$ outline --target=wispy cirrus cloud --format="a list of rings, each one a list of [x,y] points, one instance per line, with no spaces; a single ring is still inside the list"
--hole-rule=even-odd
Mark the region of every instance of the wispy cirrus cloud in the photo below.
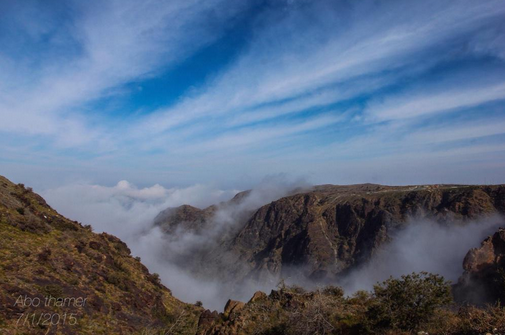
[[[134,1],[55,2],[46,7],[39,2],[13,3],[7,7],[6,17],[10,14],[17,18],[18,28],[5,38],[19,38],[17,47],[2,55],[0,82],[10,83],[0,92],[0,104],[1,130],[11,132],[21,132],[38,135],[49,135],[56,138],[58,146],[79,146],[85,143],[99,143],[106,138],[112,145],[106,125],[98,124],[102,119],[99,111],[90,112],[86,107],[87,103],[102,97],[115,94],[119,87],[131,81],[155,75],[162,69],[177,64],[196,51],[219,37],[227,21],[245,6],[221,1],[204,1],[193,0],[180,2],[148,1],[140,4]],[[33,52],[33,56],[23,53],[23,46]],[[38,60],[38,52],[42,52],[44,59]],[[45,15],[38,18],[37,8]]]
[[[482,104],[505,99],[505,81],[501,81],[496,84],[490,84],[480,83],[465,87],[461,85],[455,85],[433,92],[425,92],[415,93],[417,91],[405,92],[396,97],[392,97],[383,102],[370,106],[367,112],[373,118],[380,120],[389,120],[408,119],[421,117],[433,114],[448,112],[452,110],[478,106]]]
[[[143,127],[156,131],[163,131],[182,123],[211,114],[241,113],[244,109],[297,97],[335,83],[346,83],[351,79],[362,76],[376,76],[387,71],[398,70],[396,80],[415,71],[424,70],[446,59],[444,52],[437,52],[441,45],[470,32],[478,30],[490,20],[495,20],[505,12],[497,3],[479,3],[470,1],[465,3],[466,7],[447,2],[439,3],[430,8],[413,4],[406,6],[396,2],[377,7],[370,5],[333,8],[323,1],[317,6],[302,9],[314,15],[321,14],[318,21],[307,22],[309,15],[295,10],[278,22],[273,23],[258,32],[247,53],[237,60],[234,66],[214,80],[197,96],[183,99],[181,103],[172,108],[160,111],[147,120]],[[338,101],[339,90],[334,90],[334,101]],[[330,102],[326,97],[320,100],[322,104]],[[283,104],[272,107],[283,110]],[[353,19],[346,21],[344,13]],[[294,25],[301,28],[290,30]],[[319,103],[314,99],[313,107]]]
[[[36,2],[4,5],[10,15],[10,28],[0,38],[8,46],[0,54],[0,131],[23,144],[10,143],[3,153],[18,164],[27,164],[14,152],[16,147],[27,153],[44,152],[44,164],[51,159],[71,165],[75,171],[91,165],[97,171],[115,171],[127,178],[136,171],[164,172],[183,183],[240,176],[243,170],[259,178],[263,170],[248,170],[252,162],[276,160],[271,173],[283,171],[311,175],[324,175],[328,182],[345,182],[344,172],[335,177],[324,164],[338,165],[352,174],[357,171],[351,164],[357,158],[371,170],[377,170],[377,159],[402,162],[411,151],[429,157],[435,153],[463,150],[447,164],[470,160],[472,155],[487,155],[485,160],[500,166],[505,93],[504,24],[505,7],[500,0],[482,1],[375,2],[311,1],[264,2],[219,0],[164,1],[154,0],[141,3],[111,0],[102,2],[55,2],[49,7]],[[182,88],[164,104],[158,103],[167,97],[162,85],[177,85],[180,81]],[[144,88],[156,92],[142,100]],[[384,179],[394,183],[395,173]],[[440,168],[441,174],[447,173],[448,165]],[[161,80],[154,90],[150,82]],[[370,174],[362,174],[362,181],[368,180]],[[499,179],[497,168],[493,173]]]

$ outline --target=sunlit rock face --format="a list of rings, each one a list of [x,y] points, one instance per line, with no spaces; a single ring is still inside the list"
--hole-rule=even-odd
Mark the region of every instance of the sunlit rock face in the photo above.
[[[463,265],[465,272],[460,278],[455,288],[455,295],[458,301],[477,304],[501,302],[505,301],[504,275],[505,267],[505,229],[501,228],[498,231],[484,240],[479,248],[474,248],[469,251],[464,260]]]

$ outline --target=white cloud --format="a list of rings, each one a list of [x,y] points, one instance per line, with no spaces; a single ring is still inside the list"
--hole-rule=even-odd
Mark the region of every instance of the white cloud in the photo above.
[[[408,135],[408,140],[411,141],[425,143],[435,143],[453,141],[473,139],[488,136],[503,134],[505,133],[505,121],[501,119],[490,118],[489,120],[484,120],[469,122],[462,122],[456,123],[452,122],[449,124],[429,127],[424,129],[417,130]]]
[[[155,77],[217,39],[235,22],[234,14],[239,14],[254,3],[225,0],[201,1],[150,1],[143,3],[110,0],[105,2],[73,2],[68,8],[70,18],[63,23],[46,8],[41,23],[31,12],[20,14],[19,22],[36,21],[22,28],[31,39],[18,39],[21,46],[31,46],[50,33],[54,41],[44,46],[42,57],[0,51],[0,131],[11,138],[8,149],[2,149],[5,167],[17,175],[23,171],[27,182],[34,180],[33,171],[60,165],[75,174],[118,176],[123,179],[158,171],[189,185],[201,180],[241,178],[243,171],[259,160],[277,158],[269,172],[314,173],[306,163],[315,156],[341,162],[361,156],[363,162],[376,157],[403,157],[405,151],[433,152],[433,144],[464,138],[460,130],[451,130],[445,138],[435,128],[416,131],[416,122],[465,109],[476,110],[486,103],[504,98],[500,42],[505,33],[501,18],[505,11],[500,1],[483,1],[373,2],[305,2],[294,5],[269,6],[250,22],[247,39],[226,65],[209,62],[207,81],[175,98],[173,105],[150,110],[149,106],[120,106],[110,115],[91,103],[105,97],[128,96],[127,84]],[[487,130],[499,135],[498,125],[471,129],[475,139]],[[475,124],[484,124],[485,114],[474,113]],[[251,172],[257,180],[261,177],[259,168]],[[434,139],[421,143],[431,130]],[[415,132],[409,140],[406,131]],[[459,63],[468,60],[473,66]]]
[[[432,92],[419,94],[414,92],[407,92],[398,97],[391,98],[382,103],[370,106],[367,112],[372,120],[392,120],[413,118],[438,113],[445,112],[460,108],[466,108],[493,101],[505,99],[505,83],[501,82],[496,84],[482,87],[481,83],[477,82],[473,87],[452,87],[441,92]]]
[[[425,220],[414,220],[406,228],[397,230],[393,241],[379,249],[369,262],[361,268],[354,271],[344,278],[342,284],[348,295],[358,290],[371,290],[376,283],[386,280],[391,276],[398,277],[412,273],[424,271],[438,274],[455,284],[463,272],[462,263],[466,254],[471,248],[478,247],[483,239],[494,233],[503,222],[501,217],[490,217],[471,222],[464,225],[446,226]]]
[[[233,190],[225,191],[202,185],[196,185],[185,188],[166,188],[157,184],[150,187],[140,189],[124,180],[111,187],[86,184],[70,184],[41,192],[45,199],[64,215],[72,219],[79,220],[88,224],[92,224],[95,230],[99,232],[105,231],[114,234],[128,242],[135,238],[135,234],[139,234],[146,229],[149,229],[153,218],[161,211],[169,207],[175,207],[189,203],[196,206],[205,207],[231,198],[237,191]]]
[[[345,13],[354,20],[342,23],[342,17],[332,9],[317,7],[311,8],[321,15],[318,22],[307,24],[305,16],[296,13],[259,31],[245,54],[228,70],[209,83],[208,88],[195,97],[189,97],[173,108],[159,111],[140,125],[140,134],[148,130],[160,132],[206,115],[218,115],[238,112],[265,103],[294,97],[329,84],[341,83],[353,78],[408,66],[416,68],[427,61],[415,55],[436,46],[471,30],[476,29],[487,19],[500,16],[505,10],[493,3],[482,3],[467,1],[465,5],[448,2],[432,2],[433,8],[427,11],[428,7],[409,3],[409,11],[401,3],[393,3],[376,8],[364,9],[359,5]],[[432,53],[430,62],[443,58],[444,54]],[[298,30],[287,30],[294,25],[300,25]],[[318,106],[318,100],[313,100],[313,105]],[[300,31],[303,26],[307,31]],[[287,113],[280,108],[280,113]]]
[[[64,147],[72,147],[99,142],[104,138],[109,141],[109,128],[104,124],[97,128],[95,123],[103,119],[98,112],[94,123],[89,116],[85,119],[79,116],[83,109],[83,105],[96,99],[113,93],[113,89],[132,80],[139,80],[184,60],[188,55],[216,39],[220,34],[226,20],[241,10],[243,5],[222,0],[205,1],[193,0],[178,2],[153,1],[143,2],[110,0],[98,1],[76,2],[69,6],[75,12],[71,28],[65,27],[80,51],[76,54],[70,53],[65,60],[58,53],[62,51],[58,48],[51,54],[55,59],[46,59],[34,69],[32,62],[16,61],[17,55],[11,57],[3,56],[0,64],[2,71],[0,82],[10,80],[12,89],[8,89],[0,94],[0,126],[2,131],[49,135],[57,139],[57,144]],[[30,82],[10,71],[17,66],[20,74],[32,72],[38,75]],[[48,23],[52,29],[58,28],[57,23],[58,17],[51,17]],[[29,29],[47,29],[41,24]],[[216,29],[208,29],[210,24]],[[35,35],[45,35],[42,31]],[[37,22],[36,17],[30,19]]]

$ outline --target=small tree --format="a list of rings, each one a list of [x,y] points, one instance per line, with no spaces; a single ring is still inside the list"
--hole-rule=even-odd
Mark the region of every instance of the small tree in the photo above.
[[[430,320],[433,316],[438,308],[452,304],[452,297],[450,283],[444,280],[442,276],[425,272],[401,276],[401,279],[393,279],[392,277],[380,284],[375,285],[373,295],[374,302],[368,312],[368,316],[374,327],[379,327],[399,329],[410,331],[417,329],[420,325]]]

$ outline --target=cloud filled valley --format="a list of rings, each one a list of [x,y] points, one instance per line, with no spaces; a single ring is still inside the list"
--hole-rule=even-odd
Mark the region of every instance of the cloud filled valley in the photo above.
[[[172,290],[175,296],[187,302],[202,301],[207,308],[221,310],[228,298],[247,301],[255,291],[262,290],[268,292],[276,287],[280,280],[312,289],[329,284],[342,286],[348,295],[360,290],[369,290],[379,281],[413,272],[427,271],[440,274],[455,283],[463,272],[462,262],[470,248],[478,247],[483,239],[505,224],[501,216],[488,216],[469,221],[457,219],[442,223],[433,218],[408,217],[403,224],[390,228],[388,241],[376,246],[367,260],[358,262],[340,274],[317,279],[308,274],[309,265],[300,263],[282,264],[282,271],[267,271],[258,275],[244,275],[252,269],[246,258],[239,256],[230,244],[245,227],[252,215],[261,207],[286,196],[309,191],[312,187],[302,180],[290,180],[282,176],[274,176],[267,179],[249,192],[240,193],[235,190],[220,190],[209,186],[197,185],[191,187],[167,189],[159,185],[141,189],[123,180],[113,187],[80,184],[67,186],[42,192],[44,196],[52,206],[68,217],[91,225],[96,232],[104,231],[119,237],[128,244],[134,256],[139,256],[152,272],[159,273],[163,283]],[[180,205],[190,205],[187,210],[211,209],[200,219],[193,218],[201,212],[185,214],[197,224],[188,224],[184,217],[164,218]],[[300,258],[306,258],[308,251],[302,251]],[[165,218],[167,225],[161,224]],[[231,200],[238,192],[239,196]]]
[[[92,226],[94,231],[114,234],[127,243],[135,256],[139,256],[152,272],[159,273],[163,281],[180,299],[190,302],[202,301],[212,308],[221,309],[228,298],[229,290],[226,283],[221,282],[216,272],[212,277],[200,278],[193,272],[194,268],[184,267],[185,263],[196,265],[191,259],[198,257],[198,252],[211,250],[218,242],[219,237],[230,230],[237,230],[237,221],[244,212],[248,213],[271,201],[281,197],[293,189],[309,186],[302,180],[289,180],[284,176],[273,176],[267,178],[247,196],[245,202],[217,211],[208,230],[198,233],[181,228],[173,232],[173,236],[167,235],[158,227],[154,225],[154,218],[165,209],[188,204],[202,208],[229,200],[239,192],[235,190],[220,190],[209,186],[197,185],[186,188],[175,188],[167,189],[157,184],[151,187],[140,189],[126,181],[120,181],[117,185],[110,187],[97,185],[77,184],[41,192],[51,205],[66,216]],[[245,299],[257,289],[261,288],[270,289],[271,287],[258,286],[249,288],[240,293],[240,298]]]

